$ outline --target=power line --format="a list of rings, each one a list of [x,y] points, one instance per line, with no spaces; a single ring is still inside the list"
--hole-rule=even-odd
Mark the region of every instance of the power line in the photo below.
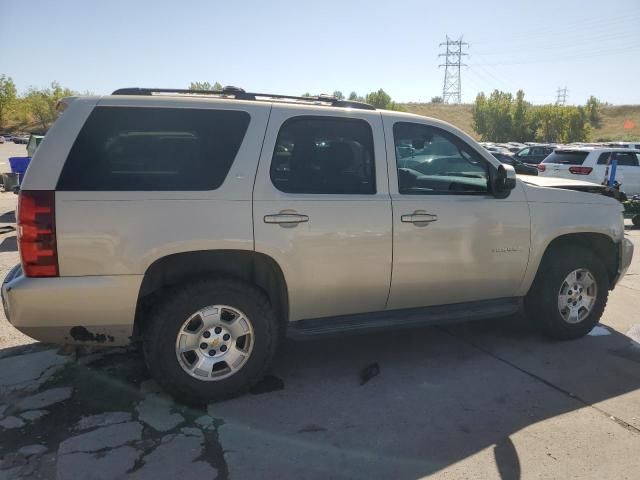
[[[566,86],[563,88],[558,88],[557,90],[557,94],[556,105],[562,105],[562,106],[566,105],[566,101],[568,96],[568,89]]]
[[[468,43],[463,41],[461,35],[457,40],[453,40],[446,36],[446,42],[440,43],[440,47],[446,46],[446,51],[437,55],[444,58],[444,63],[439,65],[439,67],[445,67],[445,71],[443,87],[443,93],[442,97],[444,103],[452,103],[461,104],[461,66],[466,66],[462,61],[462,57],[468,55],[462,51],[463,47],[468,47]]]

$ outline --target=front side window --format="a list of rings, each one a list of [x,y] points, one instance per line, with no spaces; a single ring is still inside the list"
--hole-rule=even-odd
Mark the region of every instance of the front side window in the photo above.
[[[393,129],[397,168],[399,193],[404,194],[483,194],[488,192],[489,179],[488,166],[478,153],[460,139],[450,133],[435,127],[418,124],[400,122],[395,124]]]
[[[523,157],[529,156],[530,152],[530,148],[526,148],[518,152],[518,156]]]
[[[275,187],[284,193],[331,194],[376,194],[372,129],[365,120],[327,117],[296,117],[286,121],[280,129],[272,159],[270,170],[271,179]]]
[[[222,184],[239,149],[250,121],[249,114],[241,111],[171,108],[118,107],[97,107],[90,115],[75,141],[61,174],[57,189],[71,191],[195,191],[214,190]]]

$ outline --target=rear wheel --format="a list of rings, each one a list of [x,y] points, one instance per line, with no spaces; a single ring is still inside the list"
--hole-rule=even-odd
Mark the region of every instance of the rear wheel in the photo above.
[[[262,378],[274,355],[277,342],[277,323],[269,301],[261,291],[250,285],[230,279],[204,279],[190,282],[178,287],[153,309],[144,337],[145,360],[152,375],[164,389],[183,402],[197,404],[233,397],[245,391]]]
[[[545,256],[533,286],[525,301],[526,313],[538,327],[551,338],[563,340],[582,337],[592,330],[602,316],[608,297],[608,275],[602,262],[589,250],[582,248],[569,248],[565,247],[556,250]]]
[[[632,224],[637,227],[640,227],[640,214],[636,215],[632,218]]]

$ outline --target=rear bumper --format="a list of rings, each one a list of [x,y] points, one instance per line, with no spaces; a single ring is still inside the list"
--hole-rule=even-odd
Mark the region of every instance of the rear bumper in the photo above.
[[[620,279],[624,276],[630,265],[632,260],[634,250],[634,246],[632,242],[627,238],[623,238],[619,245],[618,257],[618,271],[616,276],[613,281],[612,288],[618,283]]]
[[[10,323],[25,334],[39,341],[61,344],[79,344],[113,346],[128,345],[132,333],[138,294],[142,279],[141,275],[95,276],[46,278],[26,278],[19,265],[9,272],[2,286],[2,301],[5,314]]]

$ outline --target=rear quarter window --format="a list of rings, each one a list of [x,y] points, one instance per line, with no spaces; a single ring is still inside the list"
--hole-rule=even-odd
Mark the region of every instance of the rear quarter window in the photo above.
[[[58,182],[57,189],[65,191],[182,191],[214,190],[222,184],[240,147],[250,121],[249,113],[239,111],[172,108],[138,107],[97,107],[90,115],[73,145]]]
[[[565,151],[554,151],[541,162],[546,164],[551,163],[555,164],[578,165],[582,165],[587,156],[588,156],[589,152]]]

